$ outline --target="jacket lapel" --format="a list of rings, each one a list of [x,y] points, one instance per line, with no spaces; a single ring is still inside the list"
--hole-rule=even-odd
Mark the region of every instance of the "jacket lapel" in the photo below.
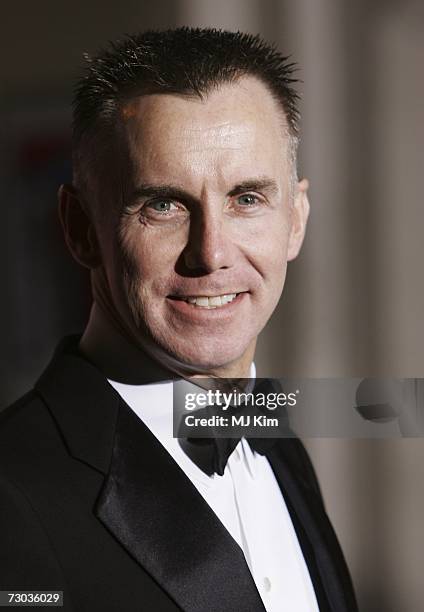
[[[75,352],[75,339],[60,347],[52,363],[38,382],[36,388],[48,405],[63,435],[70,453],[75,458],[93,467],[105,475],[104,483],[93,512],[126,550],[153,578],[184,611],[233,612],[243,606],[243,612],[264,612],[264,607],[241,550],[188,478],[154,436],[112,388],[98,370]]]
[[[319,607],[321,612],[357,612],[357,606],[348,570],[336,536],[326,513],[312,467],[300,440],[287,438],[279,441],[267,455],[283,494],[305,558],[314,587]]]

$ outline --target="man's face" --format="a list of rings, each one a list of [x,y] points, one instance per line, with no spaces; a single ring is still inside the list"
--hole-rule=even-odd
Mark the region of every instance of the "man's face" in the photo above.
[[[224,85],[202,100],[173,95],[152,95],[136,98],[123,112],[125,139],[129,146],[131,168],[120,197],[104,202],[105,215],[96,228],[101,248],[108,295],[126,328],[137,342],[154,347],[155,353],[206,372],[233,364],[251,363],[257,337],[276,307],[284,285],[287,261],[296,256],[302,240],[307,213],[304,196],[297,186],[294,198],[290,189],[291,171],[287,155],[288,142],[280,109],[264,85],[254,78],[245,78],[234,84]]]

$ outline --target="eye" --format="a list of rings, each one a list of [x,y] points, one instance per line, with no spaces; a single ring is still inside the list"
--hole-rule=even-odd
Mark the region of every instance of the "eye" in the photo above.
[[[168,214],[173,210],[177,209],[177,207],[172,200],[169,200],[161,198],[163,199],[158,199],[148,202],[145,206],[161,214]]]
[[[258,202],[258,198],[254,194],[246,193],[248,194],[243,194],[237,197],[236,202],[242,206],[247,207],[256,205]]]

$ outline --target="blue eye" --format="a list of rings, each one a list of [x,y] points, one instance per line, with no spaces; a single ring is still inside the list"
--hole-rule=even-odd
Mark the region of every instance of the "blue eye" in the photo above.
[[[255,195],[251,194],[243,194],[237,198],[237,202],[243,206],[252,206],[256,204],[257,202],[257,198]]]
[[[175,206],[171,200],[160,199],[149,202],[147,205],[148,206],[157,212],[164,214],[171,212],[171,206]]]

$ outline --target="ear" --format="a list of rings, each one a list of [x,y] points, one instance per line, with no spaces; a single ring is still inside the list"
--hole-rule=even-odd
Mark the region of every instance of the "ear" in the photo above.
[[[93,224],[91,219],[82,202],[77,190],[71,185],[61,185],[58,192],[58,212],[66,243],[74,259],[81,265],[90,269],[98,268],[101,263],[100,251]]]
[[[296,258],[302,245],[305,233],[310,208],[307,194],[309,183],[307,179],[303,179],[297,183],[291,211],[291,224],[288,245],[288,250],[287,261],[290,261]]]

